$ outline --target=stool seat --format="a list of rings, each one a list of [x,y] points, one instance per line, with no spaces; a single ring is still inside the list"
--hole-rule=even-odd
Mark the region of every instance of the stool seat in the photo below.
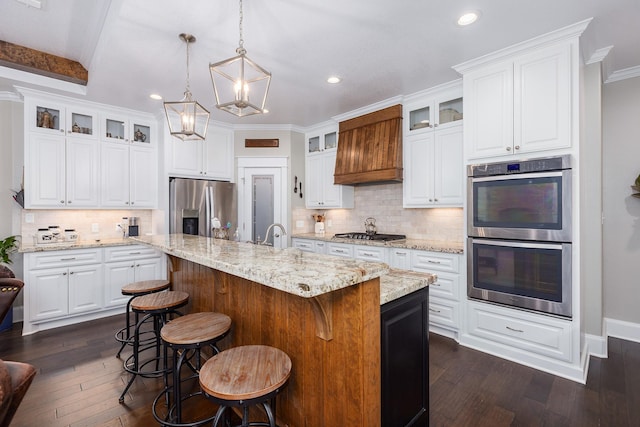
[[[183,305],[188,301],[189,297],[188,293],[181,291],[168,291],[166,292],[160,292],[139,296],[134,298],[131,304],[131,308],[134,310],[147,312],[159,310],[163,310]]]
[[[290,376],[291,370],[291,361],[288,355],[277,348],[260,345],[249,345],[228,349],[214,356],[203,365],[200,371],[200,387],[210,396],[229,401],[238,401],[259,398],[277,390],[286,383]]]
[[[161,338],[166,342],[177,345],[190,345],[207,342],[218,338],[229,330],[231,326],[231,318],[225,314],[214,312],[202,312],[184,315],[175,319],[164,325],[161,331]]]
[[[147,281],[142,281],[130,283],[126,285],[121,288],[121,293],[124,295],[139,295],[161,291],[169,288],[171,283],[169,280],[145,280]]]

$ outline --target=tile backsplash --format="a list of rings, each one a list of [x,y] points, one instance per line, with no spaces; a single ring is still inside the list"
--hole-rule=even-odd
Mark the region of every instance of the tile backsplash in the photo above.
[[[32,210],[24,209],[22,213],[22,237],[25,244],[32,243],[38,228],[46,228],[53,225],[57,225],[62,229],[75,229],[79,236],[79,241],[122,237],[122,231],[116,229],[116,223],[123,223],[123,217],[134,216],[139,218],[138,222],[140,234],[144,234],[152,231],[152,210],[146,210],[40,210]],[[33,223],[26,223],[27,215],[33,215]]]
[[[410,238],[441,241],[462,242],[464,238],[463,224],[463,208],[440,208],[404,209],[402,205],[402,184],[393,183],[363,186],[355,186],[355,192],[354,209],[336,209],[320,210],[299,208],[293,210],[292,221],[292,227],[293,233],[310,233],[314,231],[314,221],[311,214],[324,212],[326,233],[330,234],[342,232],[359,231],[364,231],[364,223],[366,218],[375,217],[378,233],[405,234]],[[303,227],[297,227],[298,221],[303,221]]]

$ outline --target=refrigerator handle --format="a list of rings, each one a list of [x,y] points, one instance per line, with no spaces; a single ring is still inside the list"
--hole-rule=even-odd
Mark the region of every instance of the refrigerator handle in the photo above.
[[[212,194],[209,194],[213,191],[210,186],[207,186],[205,190],[205,224],[206,230],[204,235],[208,237],[212,237],[211,218],[211,212]]]

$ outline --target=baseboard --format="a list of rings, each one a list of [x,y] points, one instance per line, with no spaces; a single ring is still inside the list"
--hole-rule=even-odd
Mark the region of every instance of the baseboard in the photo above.
[[[582,354],[586,354],[591,356],[595,356],[601,358],[607,358],[608,356],[607,341],[606,336],[597,336],[589,334],[584,334],[584,341],[586,344],[586,353],[580,353]]]
[[[604,320],[605,334],[603,335],[624,339],[630,341],[636,342],[640,343],[640,324],[607,318],[605,318]]]

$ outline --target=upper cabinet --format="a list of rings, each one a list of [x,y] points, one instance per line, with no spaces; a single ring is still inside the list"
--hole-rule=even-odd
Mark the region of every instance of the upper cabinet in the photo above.
[[[125,115],[114,113],[113,107],[81,101],[24,88],[18,88],[24,97],[25,161],[25,208],[52,208],[155,207],[157,203],[157,150],[154,119],[141,113],[130,112]]]
[[[354,187],[334,184],[334,173],[338,141],[338,124],[318,128],[306,134],[306,161],[305,204],[307,208],[313,209],[342,208],[354,208]]]
[[[445,128],[460,125],[463,118],[463,107],[462,86],[459,80],[406,98],[405,97],[404,110],[404,135],[408,136],[430,131],[439,128]]]
[[[466,158],[470,159],[509,156],[518,156],[530,153],[554,150],[565,150],[573,146],[577,133],[578,101],[578,36],[586,25],[581,23],[556,34],[551,34],[544,38],[491,55],[455,67],[463,76],[463,88],[465,104],[464,133]]]
[[[234,174],[234,158],[233,131],[229,129],[210,128],[207,132],[206,141],[182,141],[170,136],[167,152],[169,156],[169,175],[177,177],[211,179],[227,181],[232,181]]]
[[[407,98],[404,107],[405,127],[403,142],[404,171],[403,190],[403,208],[459,207],[463,206],[463,120],[462,82],[457,80]]]

